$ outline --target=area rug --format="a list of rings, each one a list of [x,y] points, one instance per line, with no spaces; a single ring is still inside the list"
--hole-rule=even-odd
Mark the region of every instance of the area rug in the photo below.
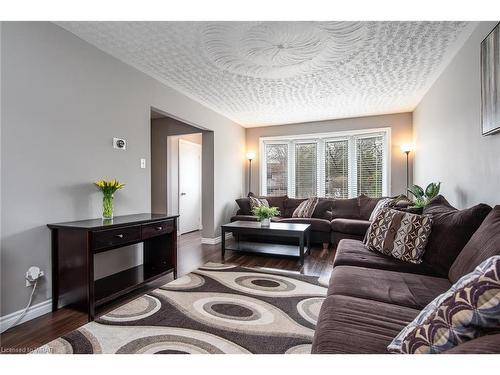
[[[276,272],[271,272],[225,264],[209,263],[202,267],[126,304],[75,330],[37,349],[34,353],[162,353],[166,354],[197,353],[230,353],[234,354],[253,353],[310,353],[315,326],[321,305],[326,294],[326,288],[319,283],[316,277]]]

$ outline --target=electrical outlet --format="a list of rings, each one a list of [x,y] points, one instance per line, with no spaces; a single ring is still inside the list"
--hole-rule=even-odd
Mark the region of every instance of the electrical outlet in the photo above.
[[[26,283],[26,287],[29,287],[33,285],[40,277],[44,276],[44,273],[39,267],[35,266],[31,266],[26,273],[25,278]]]
[[[126,150],[126,147],[127,143],[125,139],[117,138],[113,138],[113,148],[116,149],[122,150]]]
[[[146,167],[146,160],[145,158],[141,158],[140,161],[140,165],[141,169],[145,169]]]

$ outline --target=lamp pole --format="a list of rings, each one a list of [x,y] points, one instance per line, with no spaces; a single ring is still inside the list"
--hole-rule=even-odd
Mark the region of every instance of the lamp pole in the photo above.
[[[249,180],[248,185],[248,193],[252,192],[251,191],[251,172],[252,164],[251,166],[252,160],[253,159],[249,159],[249,169],[248,174],[249,178],[247,179]]]
[[[409,156],[410,150],[405,150],[407,151],[404,151],[406,155],[406,188],[405,195],[408,194],[409,184]]]

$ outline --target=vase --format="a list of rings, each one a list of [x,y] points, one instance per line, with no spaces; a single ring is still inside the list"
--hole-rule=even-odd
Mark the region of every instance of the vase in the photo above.
[[[113,201],[114,197],[113,194],[104,194],[103,197],[103,205],[102,216],[103,220],[109,220],[113,219],[113,209],[114,209],[113,205]]]
[[[270,227],[270,218],[265,218],[261,220],[261,227]]]

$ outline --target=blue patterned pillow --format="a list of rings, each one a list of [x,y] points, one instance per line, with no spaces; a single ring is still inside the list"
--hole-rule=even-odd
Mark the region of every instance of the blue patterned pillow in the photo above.
[[[389,352],[410,354],[415,353],[441,353],[465,342],[492,332],[500,332],[500,256],[493,256],[482,263],[472,272],[462,277],[446,292],[440,295],[424,308],[418,316],[396,336],[388,347]]]

